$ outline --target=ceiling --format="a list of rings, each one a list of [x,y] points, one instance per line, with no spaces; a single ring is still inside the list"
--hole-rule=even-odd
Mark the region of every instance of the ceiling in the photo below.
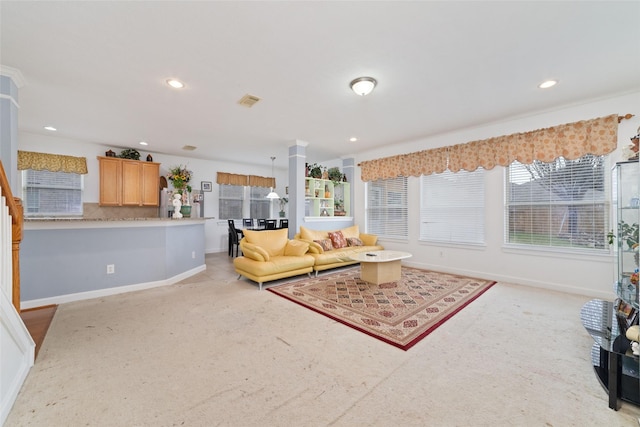
[[[0,1],[0,64],[20,70],[27,82],[19,91],[19,131],[52,134],[42,128],[48,125],[58,128],[55,136],[111,146],[190,157],[265,165],[276,155],[276,167],[286,167],[289,148],[296,140],[308,142],[307,157],[318,163],[378,147],[596,99],[640,90],[640,2],[480,2],[327,2],[215,2],[211,1],[119,2],[29,2]],[[367,75],[379,80],[375,91],[364,98],[348,89],[350,80]],[[237,104],[246,93],[262,99],[250,109]],[[165,81],[174,76],[187,85],[181,90],[170,89]],[[557,78],[559,85],[547,90],[536,88],[540,81]],[[185,144],[197,147],[195,151],[183,151]],[[150,144],[145,148],[137,144],[144,140]]]

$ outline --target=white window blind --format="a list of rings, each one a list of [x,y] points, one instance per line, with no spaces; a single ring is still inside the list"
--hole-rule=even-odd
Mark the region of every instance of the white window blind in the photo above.
[[[377,234],[380,237],[404,239],[408,239],[408,211],[407,188],[407,177],[399,177],[397,178],[380,180],[367,182],[365,187],[366,195],[366,229],[367,233]]]
[[[458,243],[470,243],[479,244],[484,243],[484,210],[484,169],[480,168],[472,172],[462,170],[454,174],[446,169],[444,173],[421,176],[420,240],[427,241]]]
[[[219,219],[240,219],[244,216],[242,215],[243,197],[243,186],[220,184],[219,187]]]
[[[575,160],[567,160],[561,157],[550,163],[536,161],[528,165],[515,162],[507,168],[505,218],[505,243],[565,248],[604,249],[609,211],[609,186],[605,172],[606,156],[587,155]]]
[[[43,170],[35,170],[27,169],[22,172],[24,211],[26,217],[47,216],[81,216],[83,212],[82,194],[83,190],[83,179],[81,174],[62,172],[54,172]]]
[[[270,191],[270,189],[265,187],[257,187],[253,186],[255,187],[250,187],[250,202],[249,204],[250,218],[269,218],[271,209],[271,203],[270,199],[265,198]]]
[[[240,219],[246,217],[245,210],[248,210],[250,218],[269,218],[271,210],[271,202],[266,197],[270,190],[270,188],[253,186],[243,186],[220,184],[219,199],[219,219]]]

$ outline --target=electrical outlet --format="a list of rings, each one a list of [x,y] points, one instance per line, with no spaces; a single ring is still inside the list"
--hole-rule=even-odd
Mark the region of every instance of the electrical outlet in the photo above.
[[[114,264],[110,264],[108,265],[107,266],[107,274],[114,274],[115,272],[115,266]]]
[[[195,259],[195,255],[196,255],[195,251],[192,251],[192,259]]]

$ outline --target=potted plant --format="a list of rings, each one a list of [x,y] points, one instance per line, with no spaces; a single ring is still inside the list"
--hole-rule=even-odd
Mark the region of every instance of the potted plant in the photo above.
[[[619,234],[616,236],[612,230],[607,234],[608,242],[611,245],[616,237],[618,238],[627,245],[627,250],[633,251],[634,260],[636,265],[639,265],[640,255],[640,228],[638,223],[629,224],[624,221],[620,221],[618,225],[618,230]],[[635,280],[637,283],[637,275]]]
[[[308,175],[313,178],[319,179],[322,175],[322,168],[319,164],[315,163],[308,165],[309,174]]]
[[[119,156],[119,157],[124,159],[139,160],[140,158],[140,153],[135,149],[124,149],[126,150],[122,150]]]
[[[334,201],[334,216],[344,216],[347,214],[344,210],[344,204],[343,199],[337,197]]]
[[[282,218],[286,217],[285,216],[285,209],[286,205],[288,202],[288,198],[284,197],[279,199],[280,208],[279,215]]]
[[[190,212],[191,208],[189,198],[189,194],[193,188],[189,184],[192,174],[192,172],[185,166],[179,165],[169,169],[169,172],[166,177],[171,181],[176,193],[182,195],[182,204],[181,213],[186,217],[190,217]]]
[[[607,234],[608,242],[609,244],[613,244],[614,239],[617,237],[627,244],[628,248],[632,249],[638,246],[639,240],[639,225],[635,223],[631,225],[628,224],[624,221],[620,221],[618,229],[620,235],[616,236],[612,230]]]
[[[343,175],[339,168],[337,167],[332,167],[328,169],[328,178],[336,184],[340,183],[342,181]]]

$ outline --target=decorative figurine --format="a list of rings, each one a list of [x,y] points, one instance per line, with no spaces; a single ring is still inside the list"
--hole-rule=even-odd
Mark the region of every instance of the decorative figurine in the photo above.
[[[152,155],[150,154],[148,154],[146,158],[147,163],[148,162],[152,162],[153,160]]]
[[[182,195],[178,193],[177,193],[173,195],[173,199],[172,203],[174,207],[174,212],[172,218],[177,219],[179,219],[183,217],[182,213],[180,212],[182,205]]]

